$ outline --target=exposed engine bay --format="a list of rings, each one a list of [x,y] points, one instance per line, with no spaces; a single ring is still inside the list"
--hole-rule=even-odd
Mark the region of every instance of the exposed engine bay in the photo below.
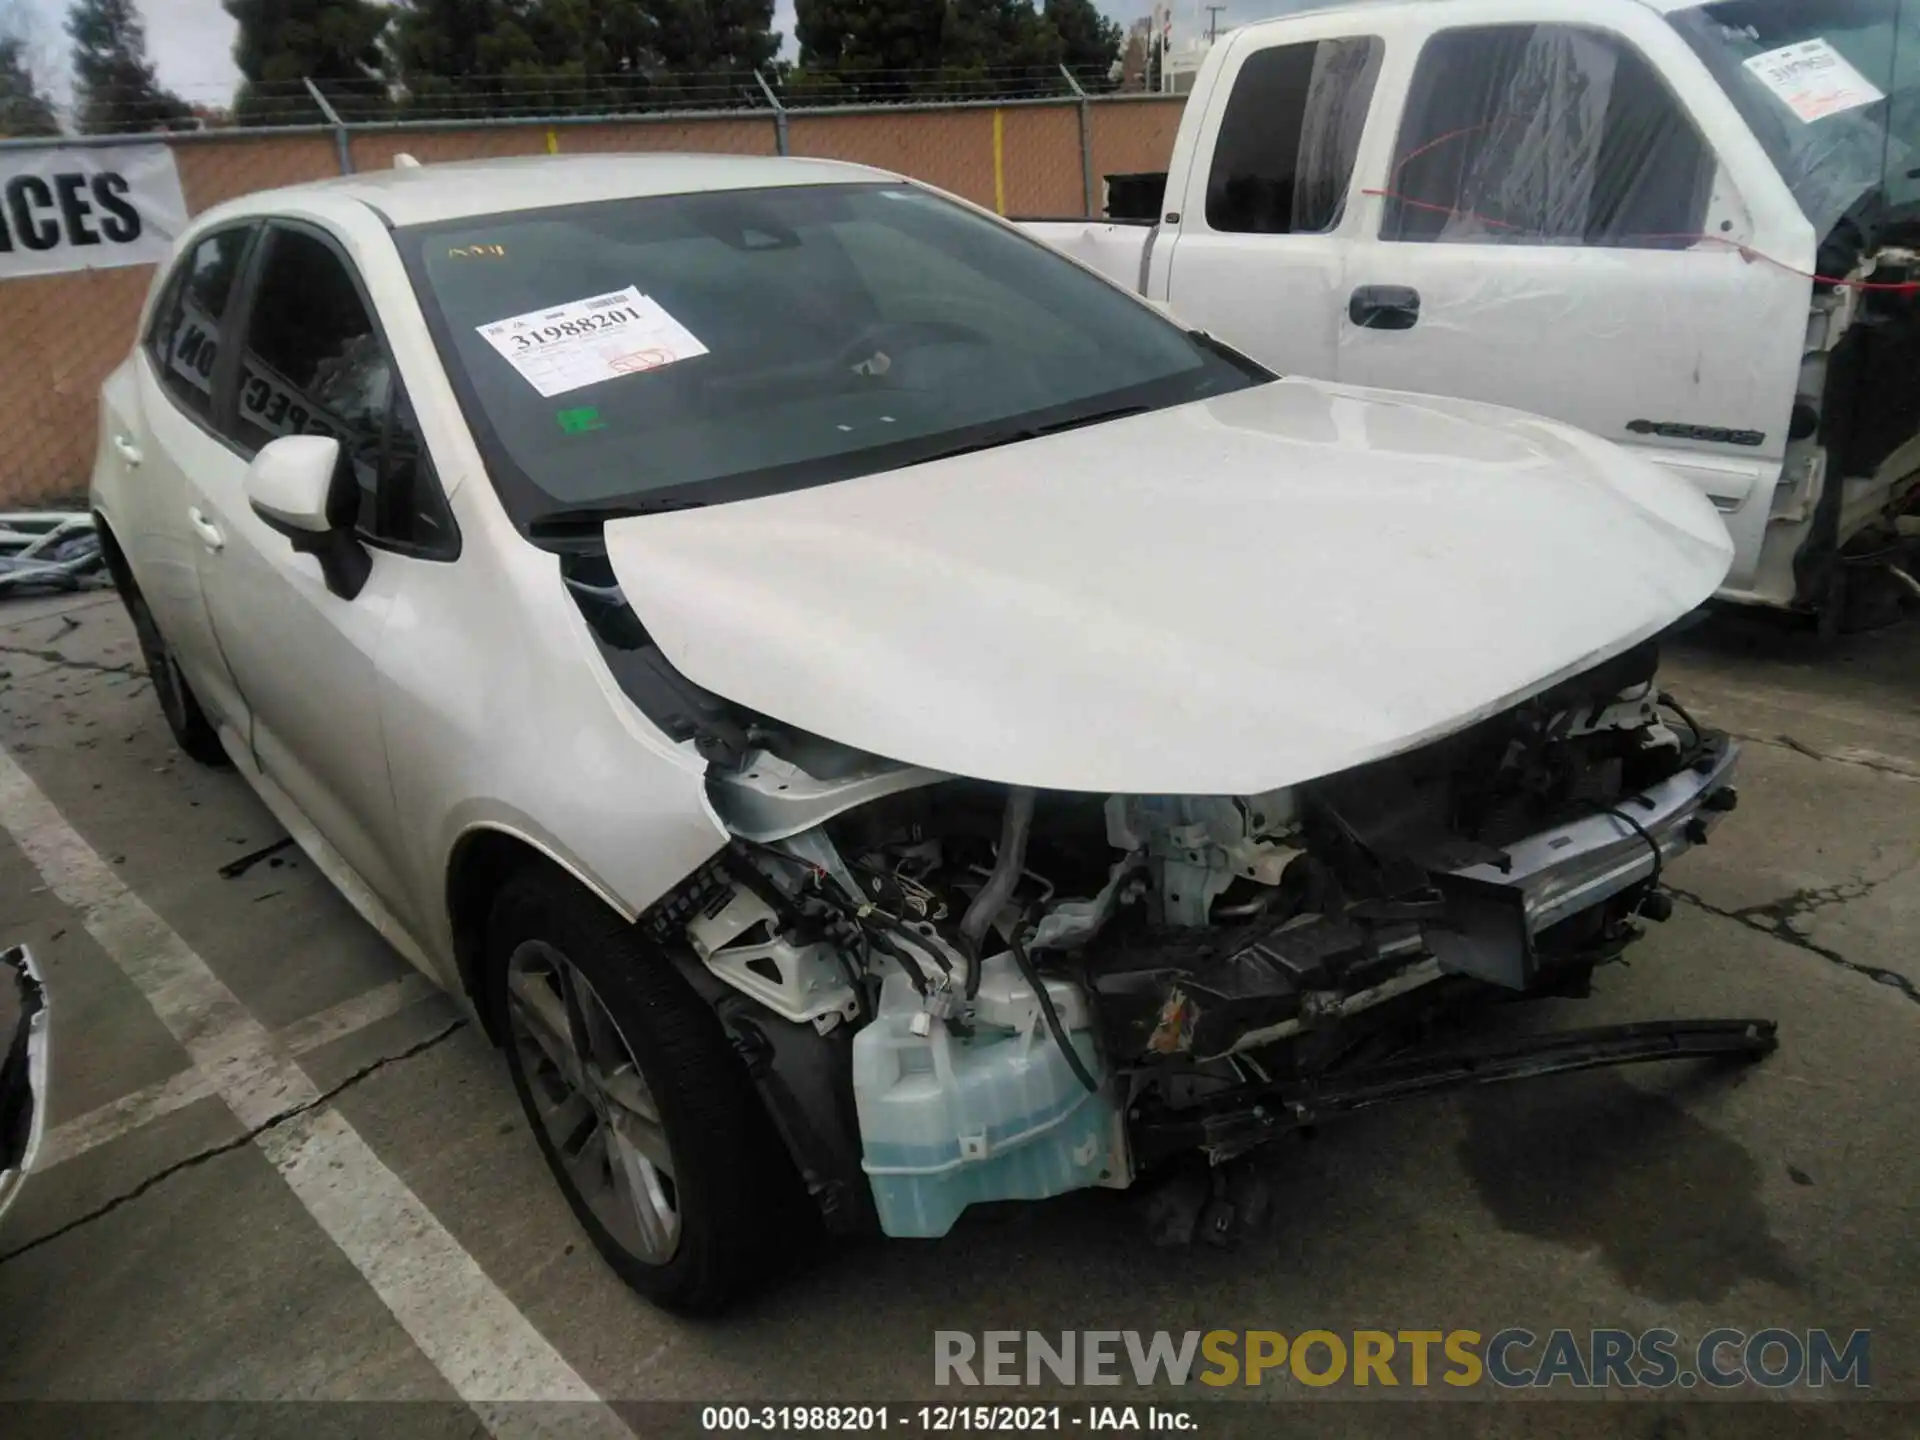
[[[1641,645],[1446,739],[1309,783],[1252,796],[1090,795],[975,782],[879,759],[734,709],[676,674],[573,563],[574,590],[627,694],[708,760],[708,797],[734,838],[726,850],[648,913],[646,924],[721,1015],[830,1228],[918,1236],[944,1235],[967,1205],[1126,1185],[1164,1161],[1198,1153],[1217,1166],[1324,1114],[1455,1084],[1681,1055],[1763,1053],[1773,1045],[1770,1022],[1687,1022],[1562,1036],[1497,1054],[1405,1064],[1408,1028],[1472,998],[1583,993],[1589,976],[1671,907],[1659,888],[1663,867],[1734,807],[1734,746],[1657,689],[1655,646]],[[1397,1062],[1393,1078],[1355,1065]]]

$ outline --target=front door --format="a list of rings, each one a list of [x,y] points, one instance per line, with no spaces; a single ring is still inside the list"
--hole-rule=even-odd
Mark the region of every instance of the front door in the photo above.
[[[1804,222],[1779,226],[1751,204],[1759,187],[1738,184],[1670,82],[1700,68],[1682,42],[1649,14],[1648,33],[1636,39],[1590,26],[1531,24],[1463,26],[1427,36],[1406,85],[1394,146],[1371,152],[1385,168],[1364,178],[1374,222],[1352,247],[1340,316],[1338,377],[1371,385],[1480,399],[1561,419],[1645,453],[1700,488],[1724,515],[1738,550],[1730,586],[1750,579],[1782,466],[1809,302],[1810,240]],[[1406,300],[1398,315],[1380,312],[1373,301],[1389,292]]]
[[[323,232],[289,222],[269,225],[241,307],[242,343],[226,425],[240,452],[200,476],[199,505],[209,531],[201,560],[201,587],[223,650],[252,711],[251,749],[261,773],[284,793],[386,906],[411,924],[401,869],[397,820],[382,731],[377,655],[384,633],[417,573],[409,557],[379,548],[377,525],[382,479],[405,485],[426,465],[387,350],[344,252]],[[293,434],[335,435],[362,496],[361,531],[373,544],[373,566],[365,587],[350,601],[329,591],[316,560],[300,554],[250,510],[244,491],[248,458],[277,437]]]
[[[1338,33],[1353,17],[1332,16],[1318,22],[1328,37],[1262,45],[1258,30],[1234,37],[1214,93],[1227,97],[1211,104],[1193,153],[1211,158],[1187,172],[1183,194],[1166,198],[1166,209],[1179,212],[1164,273],[1164,292],[1153,276],[1149,292],[1166,300],[1183,323],[1206,330],[1282,373],[1335,379],[1337,329],[1329,300],[1340,284],[1352,224],[1347,195],[1383,52],[1380,38]]]
[[[250,223],[214,231],[197,240],[180,259],[157,304],[148,337],[129,367],[126,387],[112,386],[104,402],[103,427],[114,463],[124,467],[124,513],[114,515],[116,535],[129,554],[143,596],[186,679],[211,720],[243,738],[248,728],[247,709],[217,642],[202,596],[199,571],[205,544],[195,521],[198,488],[191,478],[235,465],[235,453],[214,427],[214,386],[231,316],[233,292],[257,226]]]

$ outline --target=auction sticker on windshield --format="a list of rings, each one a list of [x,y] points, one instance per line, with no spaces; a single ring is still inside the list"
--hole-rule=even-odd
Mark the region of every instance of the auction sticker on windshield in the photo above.
[[[632,287],[506,318],[475,328],[543,397],[550,397],[621,376],[644,372],[709,353],[707,347],[655,301]]]
[[[1818,37],[1750,57],[1743,64],[1804,123],[1882,100],[1884,94],[1822,38]]]

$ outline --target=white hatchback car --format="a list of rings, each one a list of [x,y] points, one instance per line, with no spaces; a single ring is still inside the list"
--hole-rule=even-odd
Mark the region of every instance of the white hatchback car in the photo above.
[[[92,503],[169,723],[191,755],[236,766],[316,863],[412,962],[472,1005],[505,1052],[537,1138],[581,1224],[622,1276],[664,1305],[713,1310],[759,1279],[796,1220],[834,1232],[941,1235],[968,1204],[1127,1184],[1197,1153],[1214,1162],[1211,1201],[1188,1218],[1223,1236],[1252,1203],[1231,1160],[1293,1124],[1445,1078],[1352,1068],[1445,1000],[1496,990],[1567,993],[1661,911],[1660,870],[1731,808],[1734,750],[1657,690],[1651,638],[1711,594],[1729,565],[1728,537],[1704,499],[1649,465],[1567,427],[1479,405],[1280,380],[975,208],[890,174],[819,161],[658,156],[546,159],[403,169],[252,196],[200,216],[155,284],[134,350],[104,385]],[[1759,1045],[1700,1026],[1525,1056],[1512,1073]]]

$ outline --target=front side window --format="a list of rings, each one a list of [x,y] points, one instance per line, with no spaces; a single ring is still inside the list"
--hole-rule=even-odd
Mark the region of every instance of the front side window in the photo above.
[[[249,315],[235,398],[233,437],[248,454],[281,435],[307,434],[337,437],[361,491],[357,528],[366,538],[428,549],[451,537],[450,525],[413,416],[381,338],[341,255],[323,240],[304,230],[277,228],[271,232]]]
[[[1235,78],[1215,144],[1206,195],[1206,224],[1215,231],[1250,233],[1323,233],[1336,227],[1341,216],[1383,49],[1377,38],[1347,38],[1271,47],[1249,54]]]
[[[1399,241],[1685,249],[1699,240],[1712,183],[1712,154],[1651,67],[1631,46],[1608,34],[1564,25],[1510,25],[1453,30],[1434,36],[1421,52],[1389,174],[1382,239]]]
[[[447,369],[509,511],[533,535],[545,524],[591,523],[592,513],[718,502],[874,473],[1112,415],[1173,405],[1253,384],[1266,373],[1186,331],[1045,247],[955,204],[901,183],[786,187],[614,200],[418,226],[397,236]]]
[[[1669,21],[1701,59],[1760,142],[1822,239],[1849,213],[1871,225],[1883,205],[1892,217],[1908,218],[1920,197],[1920,15],[1906,13],[1905,0],[1723,0],[1670,13]]]
[[[150,355],[164,386],[179,405],[203,419],[212,414],[212,379],[232,287],[252,232],[249,226],[219,231],[198,241],[179,263],[156,309],[149,341]]]

